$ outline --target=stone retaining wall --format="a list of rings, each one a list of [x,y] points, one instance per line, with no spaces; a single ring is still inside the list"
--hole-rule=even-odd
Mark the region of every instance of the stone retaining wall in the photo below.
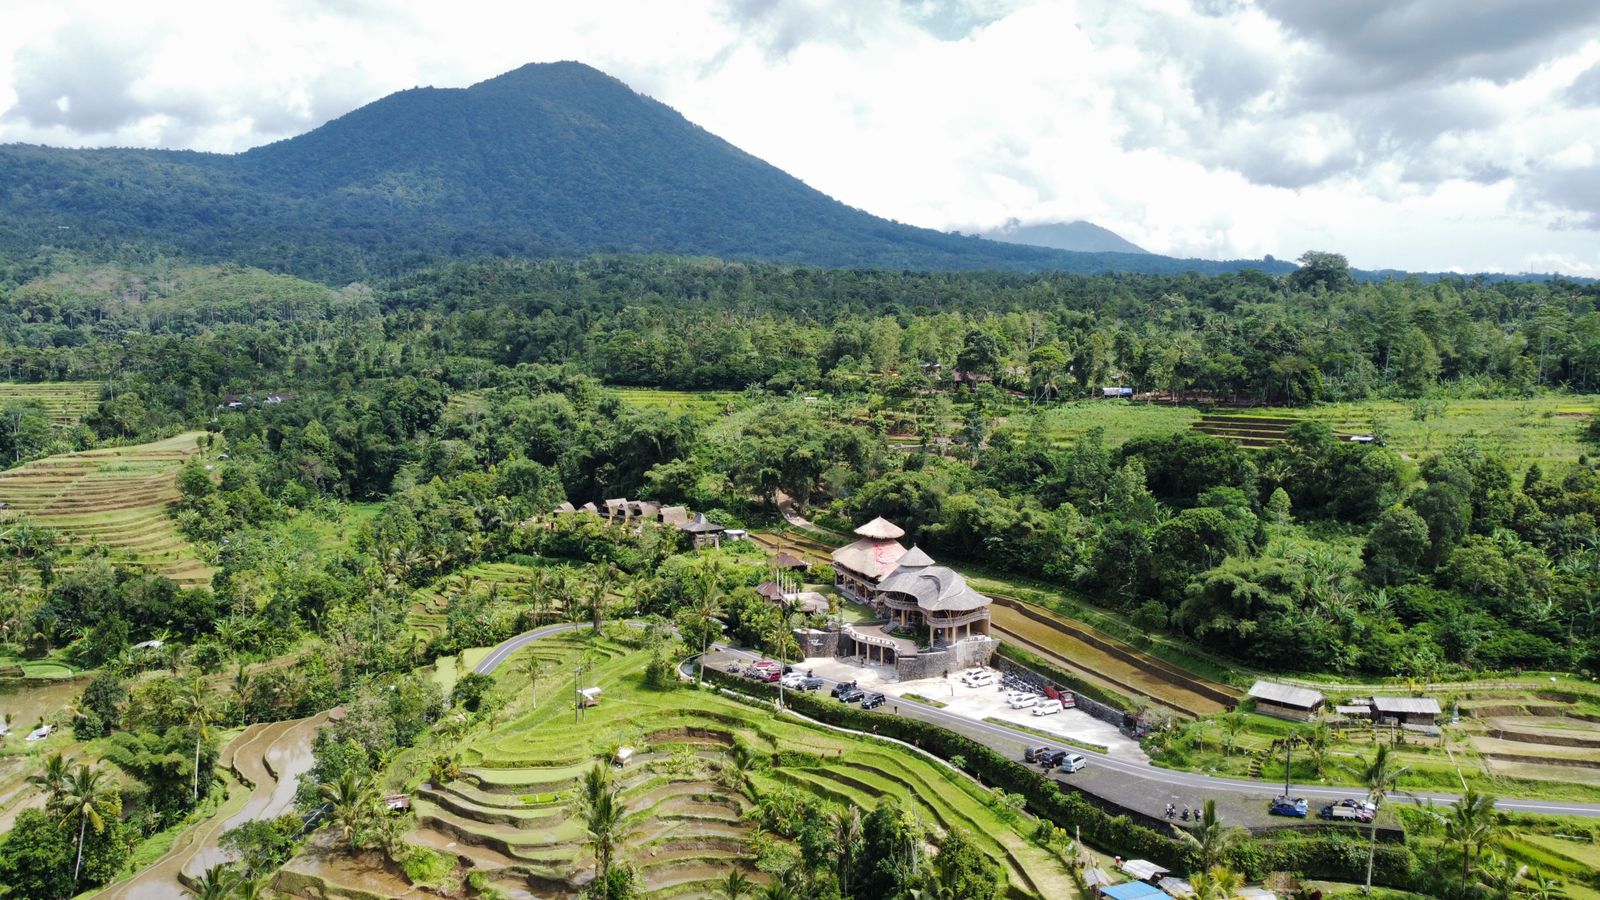
[[[914,657],[896,657],[896,673],[899,680],[904,681],[938,677],[948,672],[953,673],[965,669],[989,665],[992,658],[996,657],[997,643],[991,639],[971,639],[958,642],[945,651],[921,651]]]

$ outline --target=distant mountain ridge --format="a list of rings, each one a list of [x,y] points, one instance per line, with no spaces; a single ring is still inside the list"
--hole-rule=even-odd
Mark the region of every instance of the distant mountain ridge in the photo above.
[[[305,134],[235,155],[139,149],[70,150],[24,145],[0,145],[0,248],[23,252],[48,244],[102,249],[138,244],[209,260],[229,260],[333,282],[397,271],[423,263],[484,256],[556,256],[598,253],[666,253],[837,267],[933,270],[1216,272],[1255,268],[1278,274],[1294,267],[1284,262],[1180,260],[1131,250],[1081,253],[948,234],[884,220],[838,202],[684,119],[680,114],[588,66],[572,62],[528,65],[464,89],[417,88],[392,94]]]
[[[1105,252],[1144,254],[1149,252],[1105,228],[1083,220],[1064,222],[1023,225],[1015,218],[1000,228],[980,233],[979,236],[991,240],[1076,252],[1100,253]]]

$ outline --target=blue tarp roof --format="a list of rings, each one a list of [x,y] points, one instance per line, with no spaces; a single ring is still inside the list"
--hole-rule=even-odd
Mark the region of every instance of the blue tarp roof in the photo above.
[[[1167,894],[1155,887],[1143,882],[1127,882],[1102,888],[1100,889],[1103,896],[1118,900],[1145,900],[1145,898],[1169,898]]]

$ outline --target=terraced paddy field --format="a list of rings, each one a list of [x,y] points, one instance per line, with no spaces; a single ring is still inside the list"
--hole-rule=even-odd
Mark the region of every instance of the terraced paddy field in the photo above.
[[[35,401],[43,405],[55,423],[63,425],[76,424],[95,411],[99,402],[102,385],[97,381],[33,383],[0,382],[0,403],[14,400]]]
[[[645,689],[642,674],[647,656],[611,640],[574,632],[536,640],[495,671],[494,678],[515,697],[500,723],[461,742],[462,776],[446,784],[413,788],[417,823],[409,841],[456,855],[464,868],[487,871],[496,886],[514,895],[574,897],[592,875],[594,861],[572,799],[584,772],[625,745],[638,751],[626,767],[612,769],[626,810],[620,859],[635,868],[651,897],[714,897],[714,882],[736,868],[761,882],[748,841],[756,829],[748,817],[761,793],[788,786],[838,804],[873,806],[881,796],[899,799],[937,830],[961,827],[1004,868],[1013,897],[1074,896],[1064,860],[1027,839],[1036,824],[1024,815],[1005,821],[988,806],[986,791],[942,764],[887,742],[842,733],[706,691]],[[311,854],[289,865],[294,878],[315,877],[331,889],[353,879],[371,891],[373,873],[342,873],[327,855]],[[574,665],[587,658],[592,665],[583,682],[603,688],[602,702],[574,723]],[[538,685],[540,705],[532,708],[518,661],[531,653],[551,672]],[[392,897],[410,888],[402,882],[385,888]]]
[[[430,640],[442,634],[446,627],[446,617],[451,597],[469,590],[488,590],[496,587],[507,597],[517,597],[528,584],[537,570],[533,567],[509,563],[478,563],[461,570],[413,592],[406,622],[412,631]]]
[[[0,473],[0,502],[7,504],[5,515],[28,513],[40,524],[57,530],[75,547],[105,546],[115,557],[190,587],[209,585],[213,571],[198,558],[192,545],[180,533],[166,510],[178,497],[176,477],[181,466],[198,451],[199,432],[187,432],[162,441],[125,447],[108,448],[48,457]]]

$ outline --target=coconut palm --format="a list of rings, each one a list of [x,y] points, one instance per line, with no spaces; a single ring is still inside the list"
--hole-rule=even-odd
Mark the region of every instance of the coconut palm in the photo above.
[[[1469,789],[1455,804],[1448,815],[1442,817],[1447,839],[1460,845],[1462,854],[1462,881],[1469,880],[1472,864],[1482,852],[1485,845],[1492,838],[1497,826],[1494,797]]]
[[[608,789],[602,791],[587,807],[585,823],[590,842],[593,846],[597,864],[596,881],[605,877],[612,867],[613,857],[619,835],[619,827],[625,811],[618,799],[617,791]]]
[[[1234,827],[1226,827],[1220,821],[1214,800],[1205,800],[1200,822],[1192,832],[1186,831],[1180,832],[1198,851],[1200,869],[1209,870],[1220,866],[1230,850],[1242,836],[1244,830]]]
[[[737,870],[733,870],[722,880],[718,884],[718,891],[725,900],[741,900],[751,895],[753,888],[751,881],[741,872]]]
[[[519,663],[518,670],[530,679],[530,695],[533,707],[537,705],[537,686],[540,677],[546,673],[548,667],[545,661],[537,656],[531,650]]]
[[[1488,861],[1479,871],[1476,883],[1480,896],[1488,900],[1512,900],[1523,895],[1523,880],[1528,868],[1513,860],[1491,855]]]
[[[1332,738],[1330,725],[1325,721],[1319,721],[1305,732],[1303,739],[1310,756],[1314,771],[1320,777],[1323,773]]]
[[[1548,877],[1542,870],[1533,870],[1522,889],[1523,900],[1559,900],[1567,895],[1561,889],[1560,880]]]
[[[364,830],[375,815],[377,802],[377,787],[371,779],[352,770],[345,770],[336,782],[325,783],[319,786],[319,793],[330,804],[330,823],[337,831],[340,840],[344,842],[351,853],[357,851],[357,836]]]
[[[1224,739],[1222,748],[1225,756],[1231,756],[1239,734],[1245,728],[1247,723],[1243,715],[1236,711],[1224,713],[1217,717],[1217,721],[1223,733]]]
[[[201,752],[205,741],[209,735],[209,727],[214,717],[210,686],[198,672],[194,672],[182,683],[175,700],[180,714],[194,732],[195,738],[193,782],[192,787],[194,800],[198,803],[198,790]]]
[[[1194,892],[1195,900],[1230,900],[1240,888],[1244,887],[1244,879],[1241,874],[1222,866],[1213,866],[1208,870],[1191,877],[1191,887]]]
[[[70,764],[59,751],[46,758],[42,772],[28,777],[27,782],[47,794],[48,805],[55,806],[64,792],[66,783],[71,773]]]
[[[697,669],[696,686],[703,684],[704,658],[710,641],[711,625],[722,612],[719,580],[721,565],[721,556],[702,555],[696,558],[695,571],[695,593],[690,609],[701,635],[701,643]]]
[[[105,824],[104,816],[117,791],[109,781],[102,770],[85,764],[81,764],[74,768],[64,781],[61,794],[55,802],[55,808],[61,812],[67,820],[78,819],[77,855],[74,870],[74,882],[80,878],[82,865],[84,841],[88,827],[92,826],[97,833],[104,830]]]
[[[1360,781],[1367,789],[1368,801],[1374,805],[1374,814],[1369,833],[1369,858],[1363,892],[1370,895],[1376,845],[1377,812],[1388,795],[1396,789],[1399,779],[1409,771],[1409,767],[1396,763],[1387,745],[1380,745],[1371,761],[1366,761],[1360,772]]]
[[[237,895],[236,888],[241,885],[242,880],[239,872],[229,865],[219,864],[209,868],[198,880],[195,886],[187,891],[188,896],[203,900],[233,900]]]
[[[780,662],[785,662],[790,655],[799,652],[792,631],[792,627],[787,614],[780,610],[768,638],[771,644],[774,655]],[[778,704],[781,708],[784,704],[784,685],[781,678],[778,683],[779,689]]]

